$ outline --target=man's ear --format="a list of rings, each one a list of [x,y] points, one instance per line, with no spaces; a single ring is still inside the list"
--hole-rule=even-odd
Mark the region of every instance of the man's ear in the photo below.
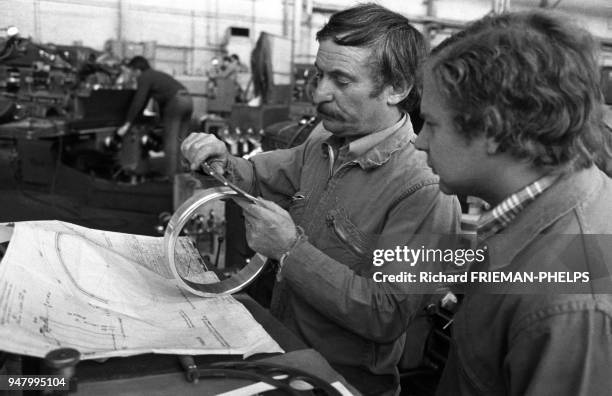
[[[494,105],[489,105],[483,110],[482,114],[484,130],[483,132],[485,137],[485,143],[487,154],[492,155],[499,153],[500,142],[495,138],[496,132],[502,130],[503,124],[500,113],[499,112]]]
[[[498,152],[499,146],[499,142],[494,139],[496,138],[492,137],[486,137],[485,145],[486,145],[487,154],[492,155],[497,154]]]
[[[397,105],[405,99],[410,93],[414,85],[403,84],[405,85],[395,87],[395,86],[387,86],[387,104],[394,106]]]

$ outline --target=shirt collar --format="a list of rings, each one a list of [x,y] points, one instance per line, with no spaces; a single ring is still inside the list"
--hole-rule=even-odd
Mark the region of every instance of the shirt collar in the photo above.
[[[338,150],[346,161],[354,161],[360,165],[363,169],[368,169],[372,167],[378,166],[387,161],[392,153],[414,139],[414,134],[408,114],[403,114],[400,120],[393,125],[380,131],[369,134],[359,138],[347,144],[344,139],[332,135],[322,143],[322,149],[325,157],[328,155],[328,147]]]
[[[486,239],[493,235],[498,233],[508,226],[525,207],[533,201],[557,180],[559,176],[557,173],[552,175],[546,175],[509,196],[491,210],[482,214],[478,222],[477,231],[478,237],[482,239]]]
[[[387,128],[377,132],[369,134],[353,141],[348,146],[348,153],[352,158],[356,158],[362,155],[390,136],[405,124],[408,117],[404,113],[399,121],[393,125]]]

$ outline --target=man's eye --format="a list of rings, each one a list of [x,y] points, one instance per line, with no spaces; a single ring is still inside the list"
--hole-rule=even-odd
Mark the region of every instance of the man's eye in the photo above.
[[[350,84],[351,81],[349,79],[343,78],[336,78],[335,81],[339,86],[345,86],[349,84]]]

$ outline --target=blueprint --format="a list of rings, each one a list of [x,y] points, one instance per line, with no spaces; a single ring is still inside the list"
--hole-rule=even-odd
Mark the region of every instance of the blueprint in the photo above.
[[[57,221],[15,222],[8,248],[0,265],[0,351],[42,357],[51,350],[61,347],[71,347],[80,351],[83,359],[103,358],[148,353],[191,354],[238,354],[246,356],[256,353],[283,352],[278,345],[255,320],[243,305],[230,296],[202,298],[187,293],[179,288],[167,266],[163,251],[163,238],[150,237],[95,230]],[[177,245],[177,257],[182,258],[178,266],[183,276],[202,282],[215,281],[214,273],[205,271],[197,252],[187,240]]]

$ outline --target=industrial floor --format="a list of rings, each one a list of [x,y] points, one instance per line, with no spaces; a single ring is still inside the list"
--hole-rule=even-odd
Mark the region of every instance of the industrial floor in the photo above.
[[[102,197],[94,191],[98,196],[98,200],[84,199],[83,194],[73,193],[64,189],[55,187],[60,184],[56,181],[43,184],[20,181],[18,159],[14,148],[10,143],[0,142],[0,222],[26,221],[37,220],[58,220],[72,223],[91,228],[120,232],[157,236],[161,235],[154,229],[158,224],[158,216],[165,209],[170,210],[169,205],[143,205],[143,195],[122,194],[117,198],[121,203],[117,208],[113,208],[113,202],[112,192]],[[167,187],[169,197],[171,188],[168,182]],[[70,180],[63,180],[64,184]]]

